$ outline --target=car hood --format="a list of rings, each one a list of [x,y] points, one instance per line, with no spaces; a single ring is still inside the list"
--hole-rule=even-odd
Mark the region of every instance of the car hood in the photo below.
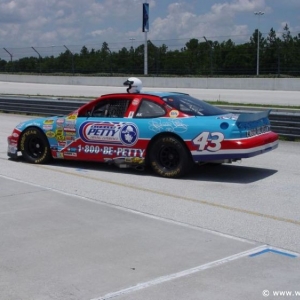
[[[47,117],[32,119],[20,123],[15,127],[19,130],[22,131],[27,128],[31,126],[34,126],[42,128],[45,126],[50,126],[56,123],[58,119],[64,119],[64,116],[53,116],[51,117]]]

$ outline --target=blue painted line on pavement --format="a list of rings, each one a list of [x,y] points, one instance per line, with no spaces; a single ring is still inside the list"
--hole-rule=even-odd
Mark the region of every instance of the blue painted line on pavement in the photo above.
[[[86,172],[88,171],[83,169],[77,168],[76,171],[81,172]]]
[[[271,252],[277,254],[293,258],[299,257],[297,255],[290,253],[286,252],[273,249],[268,249],[270,248],[263,250],[256,253],[254,253],[250,255],[249,256],[249,257],[253,257],[264,254],[265,253]]]

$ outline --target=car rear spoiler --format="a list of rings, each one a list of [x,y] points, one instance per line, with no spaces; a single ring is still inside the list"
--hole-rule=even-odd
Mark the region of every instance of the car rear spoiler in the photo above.
[[[272,110],[266,110],[268,111],[264,111],[255,113],[244,113],[240,114],[236,122],[240,122],[238,123],[245,122],[249,122],[256,121],[261,119],[266,118],[268,117],[271,111]]]

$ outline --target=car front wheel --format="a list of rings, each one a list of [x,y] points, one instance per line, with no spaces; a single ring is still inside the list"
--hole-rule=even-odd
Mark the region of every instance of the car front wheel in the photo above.
[[[153,170],[159,175],[165,177],[171,178],[180,177],[187,173],[192,168],[193,164],[191,156],[188,150],[182,142],[176,138],[172,136],[167,136],[159,138],[155,141],[150,149],[149,158],[150,164]]]
[[[27,128],[23,133],[21,137],[20,144],[20,149],[24,158],[27,162],[38,164],[43,164],[48,162],[51,158],[50,148],[48,141],[46,137],[39,129],[35,128]]]

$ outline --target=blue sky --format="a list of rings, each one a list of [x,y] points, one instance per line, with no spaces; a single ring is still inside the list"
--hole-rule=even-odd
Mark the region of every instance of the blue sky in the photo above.
[[[126,47],[141,45],[144,40],[144,33],[142,33],[142,2],[148,2],[150,6],[150,30],[148,38],[158,44],[163,42],[172,48],[182,45],[191,38],[201,39],[204,35],[209,39],[222,41],[230,38],[237,43],[248,41],[250,36],[258,26],[258,17],[254,15],[254,11],[263,11],[264,15],[260,17],[260,30],[266,35],[273,26],[279,37],[285,24],[288,24],[293,36],[300,34],[300,0],[185,0],[179,1],[167,0],[32,0],[0,0],[0,48],[10,49],[28,47],[44,47],[53,51],[60,46],[66,45],[71,48],[77,46],[83,46],[99,48],[105,40],[112,49],[117,49],[120,43]],[[1,51],[0,58],[3,56]]]

